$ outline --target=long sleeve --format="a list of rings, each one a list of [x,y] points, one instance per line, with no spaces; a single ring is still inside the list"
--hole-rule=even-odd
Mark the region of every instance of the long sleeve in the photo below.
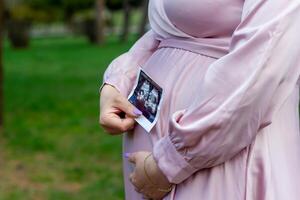
[[[169,134],[158,141],[153,148],[153,155],[159,167],[171,182],[178,184],[199,170],[216,166],[229,160],[251,144],[254,140],[259,130],[272,123],[272,115],[294,88],[300,73],[300,38],[298,38],[300,29],[300,0],[245,0],[241,21],[231,38],[230,52],[210,65],[199,88],[199,95],[195,97],[194,103],[185,109],[173,113],[169,123]]]
[[[116,88],[125,96],[129,95],[129,91],[133,84],[137,74],[139,67],[141,67],[153,53],[157,48],[159,44],[158,36],[151,30],[150,30],[135,43],[131,49],[127,52],[121,55],[114,60],[112,62],[108,67],[104,74],[103,83],[106,83],[112,85]]]

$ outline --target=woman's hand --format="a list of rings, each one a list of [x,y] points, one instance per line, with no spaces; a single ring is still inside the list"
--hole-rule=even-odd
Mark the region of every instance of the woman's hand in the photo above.
[[[162,173],[152,155],[150,152],[135,152],[137,153],[132,153],[128,155],[129,161],[135,164],[135,169],[131,175],[130,173],[130,181],[134,186],[137,192],[143,194],[145,199],[161,200],[165,196],[171,191],[172,184],[168,181],[164,174]]]
[[[130,130],[134,129],[135,122],[134,118],[139,116],[143,113],[137,109],[124,97],[119,93],[117,89],[110,85],[106,84],[101,90],[100,105],[100,113],[99,122],[102,127],[109,133],[114,135],[123,133]]]

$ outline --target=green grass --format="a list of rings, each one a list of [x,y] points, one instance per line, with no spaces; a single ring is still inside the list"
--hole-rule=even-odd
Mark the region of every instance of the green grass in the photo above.
[[[98,89],[100,85],[103,72],[112,59],[129,48],[133,41],[122,44],[112,37],[101,47],[90,45],[84,38],[53,38],[51,39],[39,39],[33,40],[29,49],[19,50],[13,50],[6,43],[4,53],[5,75],[5,127],[0,139],[0,200],[24,200],[39,199],[59,200],[68,199],[81,200],[98,199],[113,200],[124,199],[121,159],[121,137],[107,136],[98,124]]]

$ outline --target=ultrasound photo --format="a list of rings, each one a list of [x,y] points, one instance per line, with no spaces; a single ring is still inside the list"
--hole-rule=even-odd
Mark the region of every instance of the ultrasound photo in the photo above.
[[[163,89],[156,83],[142,70],[140,70],[136,85],[133,90],[129,96],[129,100],[134,106],[140,110],[143,114],[141,117],[137,118],[137,122],[149,132],[155,124],[157,120],[161,102],[162,101],[162,97]]]

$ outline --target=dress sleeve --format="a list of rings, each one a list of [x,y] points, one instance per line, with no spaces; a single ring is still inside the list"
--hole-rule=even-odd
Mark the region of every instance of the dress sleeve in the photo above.
[[[133,46],[129,51],[121,55],[114,60],[112,62],[105,71],[103,79],[103,83],[99,90],[101,90],[104,84],[109,84],[113,86],[123,95],[127,97],[136,77],[139,67],[143,65],[154,52],[157,48],[159,44],[158,35],[151,30],[150,30],[142,36]]]
[[[184,110],[180,110],[174,113],[169,121],[168,133],[153,146],[153,155],[159,167],[171,182],[177,184],[183,181],[197,171],[224,163],[239,153],[253,142],[259,130],[272,123],[272,115],[292,90],[295,86],[300,73],[300,41],[299,37],[300,23],[300,2],[296,0],[287,1],[283,0],[245,0],[241,21],[234,33],[231,40],[230,52],[210,65],[199,88],[199,95],[195,97],[195,102]]]

